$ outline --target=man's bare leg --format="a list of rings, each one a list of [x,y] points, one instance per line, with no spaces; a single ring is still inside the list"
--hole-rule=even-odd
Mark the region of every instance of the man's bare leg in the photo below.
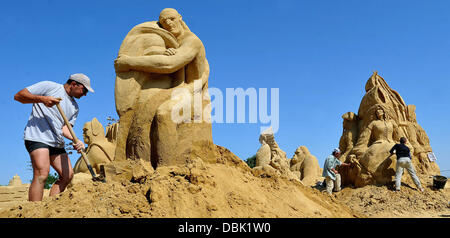
[[[29,201],[41,201],[43,197],[44,186],[49,173],[50,167],[50,161],[49,150],[46,148],[38,148],[40,149],[33,150],[30,154],[31,161],[33,169],[33,179],[31,184],[29,188]]]
[[[52,166],[58,174],[59,175],[59,179],[55,182],[51,188],[50,192],[50,196],[52,196],[60,193],[63,192],[72,179],[74,174],[73,169],[71,165],[70,159],[66,153],[62,154],[56,155],[50,157],[51,164]]]

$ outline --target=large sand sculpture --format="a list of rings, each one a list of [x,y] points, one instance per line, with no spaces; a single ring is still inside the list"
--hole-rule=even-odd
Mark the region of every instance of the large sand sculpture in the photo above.
[[[209,65],[206,59],[205,49],[201,41],[188,27],[184,22],[180,14],[174,9],[165,9],[160,14],[159,21],[145,22],[134,27],[125,38],[120,48],[118,57],[115,62],[115,67],[117,74],[115,88],[116,109],[120,118],[116,145],[115,160],[119,161],[127,159],[142,159],[150,162],[154,168],[161,165],[185,164],[185,158],[183,154],[188,152],[194,144],[202,144],[213,148],[210,118],[210,98],[208,92]],[[175,119],[181,115],[181,120]]]
[[[390,156],[389,151],[395,143],[399,143],[400,137],[405,137],[409,140],[407,146],[411,149],[412,161],[419,173],[434,175],[439,173],[439,168],[435,162],[429,161],[432,155],[432,151],[428,137],[423,128],[417,123],[414,105],[407,105],[399,94],[395,90],[391,89],[383,78],[376,71],[367,82],[365,87],[366,93],[362,100],[357,114],[352,112],[348,112],[343,115],[343,133],[340,140],[340,148],[343,152],[342,161],[353,162],[353,164],[350,168],[342,169],[343,176],[343,184],[353,184],[360,187],[370,184],[386,184],[390,183],[395,175],[396,155]]]

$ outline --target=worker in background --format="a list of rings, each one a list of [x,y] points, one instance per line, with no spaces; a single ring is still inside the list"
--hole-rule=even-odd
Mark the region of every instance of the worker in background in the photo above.
[[[390,151],[390,156],[394,155],[394,150],[397,157],[396,170],[395,183],[395,187],[396,191],[400,191],[401,187],[401,180],[404,169],[406,169],[409,173],[414,182],[419,190],[419,191],[423,192],[424,191],[419,179],[416,174],[415,170],[411,161],[411,155],[410,150],[406,145],[407,140],[405,137],[401,137],[400,140],[400,144],[397,144],[392,147]]]
[[[341,190],[341,177],[337,170],[338,165],[339,166],[348,166],[351,164],[340,162],[339,158],[341,155],[341,151],[337,148],[332,151],[332,154],[327,157],[324,164],[322,176],[325,177],[326,186],[326,190],[328,194],[332,194],[333,188],[335,192],[337,192]]]

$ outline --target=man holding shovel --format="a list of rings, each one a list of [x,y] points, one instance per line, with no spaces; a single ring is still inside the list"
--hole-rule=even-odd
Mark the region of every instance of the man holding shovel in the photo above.
[[[341,177],[339,173],[336,169],[337,166],[350,166],[350,164],[341,162],[339,158],[341,155],[341,151],[337,148],[332,151],[332,154],[327,157],[324,164],[322,176],[326,178],[326,189],[327,193],[331,195],[333,190],[337,192],[341,190]]]
[[[73,176],[73,171],[70,160],[64,148],[65,143],[63,137],[73,141],[73,138],[60,113],[55,105],[59,103],[62,109],[69,120],[70,124],[74,126],[79,110],[78,105],[74,98],[78,99],[86,95],[88,91],[95,92],[90,86],[90,79],[84,74],[78,73],[70,76],[67,82],[63,85],[54,82],[44,81],[35,84],[25,88],[18,92],[14,97],[15,100],[24,103],[33,103],[32,112],[30,116],[26,127],[24,133],[25,146],[30,156],[33,169],[33,179],[29,189],[29,201],[41,201],[43,196],[43,190],[51,165],[59,175],[58,181],[52,187],[50,191],[50,196],[56,195],[63,191],[70,182]],[[82,141],[78,140],[73,143],[74,148],[80,153],[85,146]]]

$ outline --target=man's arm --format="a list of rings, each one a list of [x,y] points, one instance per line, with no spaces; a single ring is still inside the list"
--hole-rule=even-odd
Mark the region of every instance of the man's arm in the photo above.
[[[68,125],[64,125],[62,128],[62,132],[64,137],[72,141],[74,139],[71,134],[67,126]]]
[[[64,137],[74,142],[71,144],[74,146],[74,150],[75,148],[78,152],[82,152],[80,151],[85,148],[85,147],[84,143],[80,140],[76,141],[73,141],[74,139],[71,134],[69,129],[68,129],[67,125],[64,125],[62,128],[62,132]]]
[[[391,155],[395,153],[394,152],[396,149],[397,145],[395,145],[389,150],[391,151],[389,151]]]
[[[182,45],[177,49],[175,55],[158,55],[142,56],[132,57],[124,55],[118,57],[115,61],[115,67],[118,72],[133,70],[146,72],[153,73],[157,73],[166,74],[173,73],[180,69],[192,61],[199,52],[201,45],[201,41],[197,38],[192,36],[185,39]]]
[[[22,90],[15,94],[14,99],[19,102],[26,104],[27,103],[42,103],[48,107],[51,107],[59,103],[59,100],[53,97],[49,96],[44,96],[31,94],[26,88],[22,89]]]

